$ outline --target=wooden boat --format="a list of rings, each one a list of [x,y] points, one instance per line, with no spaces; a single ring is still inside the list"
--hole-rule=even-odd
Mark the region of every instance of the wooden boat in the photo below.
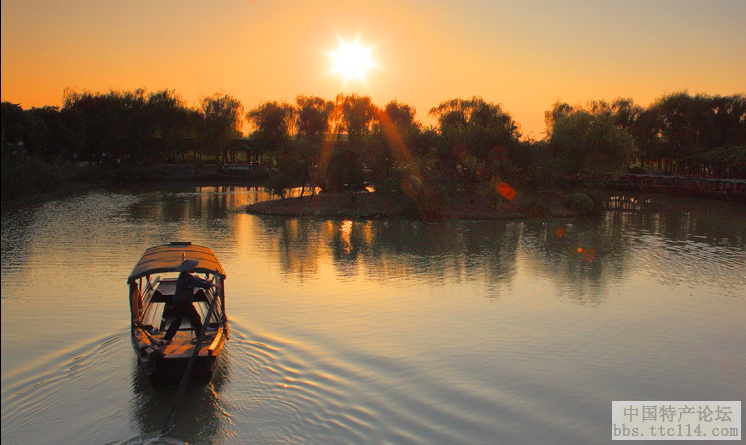
[[[224,346],[229,337],[229,327],[225,311],[225,271],[211,249],[186,242],[175,242],[147,249],[133,269],[128,278],[131,315],[131,340],[140,365],[153,385],[178,385],[196,348],[198,352],[191,369],[190,381],[198,383],[208,383],[212,377]],[[185,317],[171,343],[167,344],[161,340],[173,318],[172,298],[175,291],[178,274],[176,270],[184,259],[198,260],[195,273],[220,285],[207,290],[195,289],[194,306],[200,314],[204,326],[202,335],[193,332],[189,319]]]

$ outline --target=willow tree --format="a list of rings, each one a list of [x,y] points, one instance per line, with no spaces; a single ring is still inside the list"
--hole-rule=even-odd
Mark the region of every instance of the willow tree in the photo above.
[[[243,104],[231,95],[217,93],[212,96],[202,97],[201,110],[204,120],[204,124],[203,137],[209,150],[213,150],[224,143],[232,139],[243,135],[240,130],[243,116]]]
[[[421,125],[415,118],[415,109],[409,105],[395,101],[391,101],[379,112],[370,143],[366,145],[366,166],[372,179],[376,186],[376,190],[385,193],[399,194],[412,183],[422,183],[416,145],[421,129]]]
[[[365,146],[369,141],[373,126],[377,119],[378,109],[373,103],[369,96],[360,96],[353,94],[348,96],[339,95],[330,118],[335,121],[337,135],[346,134],[348,140],[338,140],[324,152],[320,164],[326,188],[333,191],[350,191],[354,200],[354,190],[364,181],[364,154]]]
[[[297,113],[297,118],[296,125],[299,136],[307,138],[309,140],[320,141],[327,132],[329,125],[329,117],[332,112],[334,107],[334,103],[317,96],[304,96],[300,95],[296,97]]]
[[[312,170],[319,162],[325,138],[329,129],[329,119],[334,109],[334,103],[317,96],[306,96],[298,95],[296,99],[297,111],[296,118],[297,138],[294,145],[293,156],[300,165],[301,176],[300,180],[302,197],[305,191],[305,185],[311,181]],[[314,187],[312,185],[312,194]]]
[[[625,172],[630,163],[635,159],[637,152],[634,140],[627,130],[616,125],[611,115],[602,113],[594,114],[585,110],[579,110],[565,116],[560,116],[553,124],[550,143],[560,162],[559,166],[567,173],[579,173],[583,172],[598,173],[612,173],[617,174]]]
[[[257,150],[260,155],[264,156],[269,153],[282,154],[287,148],[294,122],[296,111],[292,106],[285,102],[272,101],[263,103],[251,110],[246,115],[246,119],[252,124],[255,129],[251,134],[251,137]]]
[[[441,145],[437,155],[445,169],[458,177],[464,184],[473,184],[480,181],[487,181],[500,172],[500,163],[506,159],[506,153],[517,148],[520,135],[517,125],[511,116],[503,110],[500,104],[488,103],[478,96],[470,99],[454,99],[443,102],[430,110],[430,114],[437,117],[440,127]]]
[[[376,119],[378,114],[378,109],[372,102],[370,96],[359,96],[355,94],[345,97],[341,107],[343,127],[347,134],[350,145],[356,146],[359,149],[363,138],[371,133],[372,126]]]
[[[63,99],[63,110],[73,110],[83,115],[85,122],[85,138],[82,158],[95,162],[100,162],[110,158],[111,153],[131,150],[131,145],[125,142],[133,138],[146,138],[148,123],[144,111],[146,103],[146,96],[144,88],[131,91],[121,91],[111,90],[107,93],[95,93],[87,91],[80,93],[66,88]]]

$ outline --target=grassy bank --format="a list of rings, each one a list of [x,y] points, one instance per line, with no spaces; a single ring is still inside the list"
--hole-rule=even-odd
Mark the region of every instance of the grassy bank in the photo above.
[[[404,218],[426,220],[451,219],[471,220],[540,218],[547,217],[570,217],[597,214],[593,200],[587,194],[581,193],[537,192],[533,191],[519,192],[509,199],[496,199],[492,196],[483,194],[452,194],[441,197],[437,203],[428,203],[414,202],[411,198],[401,196],[397,197],[385,196],[375,193],[322,193],[318,195],[265,201],[248,206],[247,212],[257,214],[287,216],[312,216],[373,219],[384,218]]]
[[[536,191],[532,189],[503,191],[500,187],[485,186],[473,188],[470,192],[441,190],[437,193],[418,193],[417,197],[404,193],[394,196],[375,193],[323,193],[312,197],[280,199],[258,203],[248,207],[248,212],[260,214],[292,216],[314,215],[318,216],[356,218],[404,218],[426,220],[449,219],[520,219],[524,218],[585,216],[599,213],[599,208],[592,192],[573,191]],[[163,181],[165,177],[162,165],[139,166],[126,164],[76,166],[69,163],[53,163],[23,154],[3,155],[2,164],[2,206],[3,210],[72,193],[92,187],[109,186],[120,184],[139,184]]]
[[[76,166],[70,163],[54,162],[24,154],[5,154],[2,159],[1,196],[3,209],[67,194],[92,186],[114,185],[118,183],[139,182],[151,180],[160,172],[160,166],[100,165]]]
[[[20,202],[39,198],[45,195],[57,193],[62,189],[69,187],[78,182],[74,170],[70,165],[53,164],[35,157],[23,154],[7,154],[2,157],[1,192],[2,203],[3,207]]]

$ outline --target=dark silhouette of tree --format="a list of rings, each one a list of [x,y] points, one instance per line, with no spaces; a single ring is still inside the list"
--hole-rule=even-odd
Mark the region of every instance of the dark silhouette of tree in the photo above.
[[[335,140],[326,146],[320,160],[320,175],[326,189],[332,191],[341,191],[345,190],[351,193],[351,199],[354,199],[355,191],[363,184],[365,163],[364,156],[365,147],[369,140],[374,123],[378,115],[378,109],[372,102],[370,97],[354,95],[344,96],[340,94],[329,117]],[[342,138],[340,134],[346,134],[347,139]]]
[[[713,135],[712,133],[714,113],[708,103],[708,99],[702,96],[693,97],[685,93],[677,93],[660,98],[653,106],[660,115],[661,133],[667,143],[678,151],[677,155],[682,158],[702,150],[704,146],[708,146]]]
[[[415,119],[416,110],[409,105],[401,103],[395,100],[390,102],[384,107],[383,111],[386,115],[391,123],[401,130],[402,129],[418,128],[422,125]]]
[[[479,97],[446,100],[429,110],[438,120],[437,128],[423,130],[412,107],[393,100],[380,110],[368,96],[338,94],[334,102],[313,96],[297,96],[294,106],[283,102],[264,102],[245,115],[240,100],[222,93],[203,98],[198,109],[189,107],[174,90],[147,92],[142,87],[133,91],[81,92],[65,89],[62,108],[46,107],[23,110],[18,104],[2,103],[2,152],[4,163],[18,161],[12,172],[22,172],[32,161],[57,166],[73,160],[107,165],[109,160],[137,162],[139,166],[149,166],[194,152],[194,162],[204,150],[211,153],[241,135],[240,130],[244,117],[254,126],[250,150],[266,167],[276,167],[283,176],[276,180],[277,185],[304,186],[314,181],[330,190],[357,190],[364,180],[372,180],[380,192],[412,197],[426,184],[450,187],[450,193],[466,188],[472,196],[499,180],[541,189],[562,180],[566,174],[588,172],[624,172],[637,152],[644,167],[663,169],[671,173],[724,177],[746,177],[746,97],[743,93],[729,96],[690,95],[684,91],[660,97],[648,107],[640,107],[628,98],[618,98],[613,101],[595,100],[579,106],[557,101],[545,114],[546,138],[541,141],[519,141],[518,125],[499,104],[489,103]]]
[[[727,176],[728,163],[725,159],[736,161],[746,154],[746,96],[740,95],[711,97],[706,95],[691,96],[686,91],[662,96],[640,115],[640,119],[645,125],[638,125],[639,131],[634,131],[636,138],[655,141],[654,145],[641,144],[648,159],[667,159],[669,171],[687,174],[704,175],[722,174]],[[725,152],[731,153],[723,156]]]
[[[287,148],[291,130],[294,127],[296,110],[290,105],[284,102],[265,102],[250,111],[246,114],[246,118],[256,129],[251,135],[255,148],[260,156],[273,152],[281,155]]]
[[[202,138],[206,146],[209,151],[214,151],[222,144],[234,138],[240,137],[242,134],[240,130],[242,122],[244,108],[240,101],[233,97],[227,94],[216,93],[214,95],[202,98],[201,107],[202,114],[204,118],[204,129],[202,134]]]
[[[593,117],[592,121],[609,118],[614,126],[627,131],[633,138],[643,165],[656,166],[671,173],[703,175],[738,175],[746,166],[746,96],[740,95],[711,97],[706,95],[691,96],[686,91],[662,96],[647,108],[636,106],[631,99],[619,98],[610,104],[604,101],[592,101],[584,106],[572,106],[558,101],[545,115],[548,135],[552,141],[555,123],[562,118],[567,118],[581,112]],[[575,129],[580,132],[573,137],[579,141],[585,138],[582,134],[587,127],[575,125]],[[568,137],[568,122],[564,122],[562,138]],[[608,158],[609,152],[602,156]]]
[[[240,130],[243,112],[243,104],[231,95],[217,93],[212,96],[202,98],[201,108],[205,121],[205,137],[224,141],[241,135]]]
[[[407,184],[413,180],[422,181],[420,170],[417,146],[421,125],[415,118],[415,109],[408,105],[395,101],[391,101],[380,112],[373,130],[374,136],[367,145],[365,160],[370,178],[381,193],[399,195],[407,188]]]
[[[62,148],[65,144],[64,138],[66,134],[65,122],[70,115],[61,116],[56,107],[34,108],[30,110],[23,110],[20,105],[3,102],[0,108],[0,115],[2,139],[1,162],[2,171],[1,192],[3,203],[33,194],[57,190],[72,179],[72,175],[63,158],[64,152]]]
[[[317,96],[304,96],[300,95],[296,97],[297,113],[297,120],[296,124],[299,135],[311,141],[320,142],[328,131],[329,127],[329,118],[334,108],[334,103]]]
[[[296,109],[285,102],[265,102],[246,114],[247,119],[256,129],[251,135],[255,149],[259,155],[263,157],[272,152],[278,173],[269,179],[274,193],[284,197],[284,190],[301,181],[302,167],[296,153],[296,144],[290,144],[290,133],[295,124]]]
[[[80,153],[84,146],[85,140],[85,118],[82,113],[76,110],[65,109],[61,110],[57,107],[48,106],[41,108],[31,108],[30,113],[45,122],[46,138],[46,146],[41,149],[42,153],[49,159],[72,160],[72,153]]]
[[[23,122],[24,109],[18,104],[13,104],[9,102],[3,102],[0,105],[0,115],[2,142],[2,150],[3,154],[8,151],[17,147],[20,142],[24,142],[25,132]]]
[[[716,96],[711,99],[711,103],[714,113],[713,125],[715,126],[714,133],[714,147],[737,146],[746,146],[746,95],[735,95],[731,96]]]
[[[171,158],[173,150],[194,146],[183,142],[202,136],[205,126],[203,114],[196,110],[187,107],[181,98],[174,91],[164,90],[146,95],[143,89],[127,92],[110,91],[106,94],[86,92],[80,93],[67,89],[64,98],[64,107],[60,112],[75,111],[84,117],[86,136],[81,158],[89,160],[100,161],[103,153],[110,152],[115,153],[120,158],[136,158],[141,162],[155,161]]]
[[[550,144],[557,156],[560,168],[566,173],[573,174],[585,172],[589,172],[601,174],[610,172],[615,173],[623,173],[635,158],[637,150],[633,139],[627,130],[616,125],[610,113],[601,112],[596,108],[596,112],[584,110],[577,110],[566,116],[561,116],[553,123]]]
[[[478,97],[467,99],[454,99],[443,102],[430,110],[430,114],[437,117],[440,127],[440,143],[436,156],[445,174],[451,177],[454,181],[465,185],[472,196],[477,182],[488,182],[496,175],[502,173],[503,168],[500,164],[506,159],[506,154],[517,148],[520,135],[517,125],[510,115],[502,110],[501,105],[489,103]]]
[[[143,109],[146,132],[145,137],[159,142],[154,145],[155,154],[162,160],[170,160],[174,158],[176,152],[183,152],[185,147],[190,147],[194,145],[186,142],[202,139],[202,131],[205,126],[204,116],[200,111],[188,107],[183,99],[172,90],[162,90],[148,94],[147,101]]]
[[[345,97],[342,106],[342,121],[343,127],[348,135],[350,145],[359,149],[363,141],[363,137],[370,134],[372,126],[378,115],[378,109],[372,102],[370,96],[360,96],[354,94]]]
[[[634,103],[634,101],[630,98],[617,98],[611,105],[611,113],[613,117],[614,124],[622,128],[627,129],[631,133],[635,126],[635,125],[644,109]]]
[[[251,135],[258,140],[266,140],[268,144],[273,145],[280,144],[288,140],[291,130],[294,128],[296,111],[294,107],[284,102],[264,102],[256,108],[249,111],[246,115],[246,119],[253,124],[255,130]],[[272,149],[271,145],[268,149]]]
[[[122,155],[117,151],[129,149],[122,141],[129,138],[141,138],[145,136],[147,126],[142,112],[145,105],[145,92],[141,88],[132,92],[121,92],[112,90],[107,94],[103,94],[87,92],[79,93],[72,90],[66,90],[63,100],[64,109],[77,111],[85,117],[86,129],[85,144],[80,158],[98,163],[111,159],[113,155]]]
[[[297,108],[297,117],[296,126],[298,130],[298,138],[295,147],[295,156],[301,164],[301,197],[304,193],[305,186],[311,179],[313,168],[318,165],[322,149],[329,130],[329,119],[334,109],[334,103],[318,97],[297,96],[296,100]],[[315,187],[312,186],[312,194]]]
[[[364,166],[362,152],[348,144],[336,144],[331,150],[328,161],[326,162],[324,171],[325,187],[326,191],[339,192],[345,191],[351,193],[351,199],[354,200],[354,194],[364,181]]]
[[[551,138],[552,127],[553,129],[554,124],[559,118],[569,116],[575,110],[572,106],[566,103],[557,101],[553,104],[551,110],[547,110],[544,114],[544,118],[546,129],[545,133],[546,133],[547,138]]]
[[[147,123],[147,136],[157,138],[179,138],[196,137],[198,133],[198,126],[194,125],[193,119],[190,119],[189,114],[193,114],[197,110],[192,110],[188,109],[183,99],[172,90],[163,90],[149,93],[144,109],[144,118]]]
[[[29,110],[25,111],[17,104],[12,104],[8,102],[2,102],[2,131],[3,153],[10,151],[43,155],[47,150],[49,131],[47,124],[40,115]]]

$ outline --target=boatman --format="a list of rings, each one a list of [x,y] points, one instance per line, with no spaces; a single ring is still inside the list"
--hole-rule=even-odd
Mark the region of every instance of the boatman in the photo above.
[[[170,343],[180,327],[184,317],[189,318],[192,327],[197,337],[203,328],[199,314],[193,305],[194,297],[194,288],[208,289],[214,286],[218,288],[220,287],[212,281],[204,280],[192,275],[198,264],[198,260],[185,259],[176,269],[180,274],[177,280],[175,292],[173,297],[174,313],[174,319],[168,328],[163,338],[163,343]]]

